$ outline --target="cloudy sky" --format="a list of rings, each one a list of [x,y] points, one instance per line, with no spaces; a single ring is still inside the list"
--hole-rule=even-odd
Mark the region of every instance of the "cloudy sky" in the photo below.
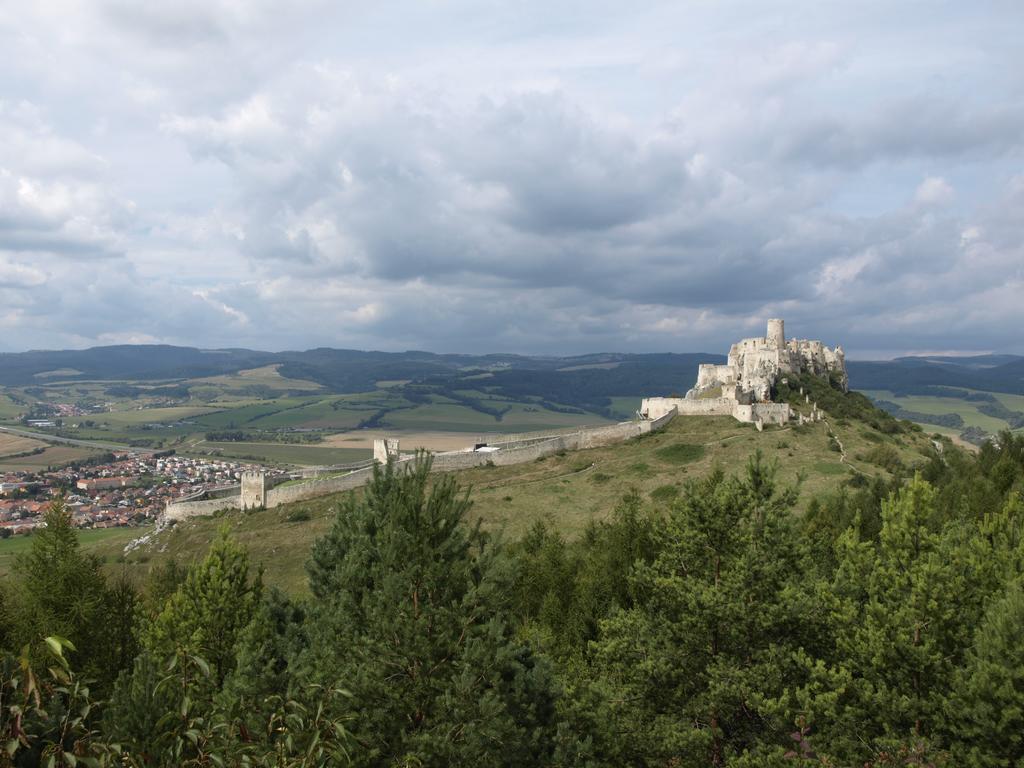
[[[785,316],[789,333],[844,344],[851,356],[876,357],[911,352],[1024,351],[1024,2],[829,2],[434,0],[387,2],[208,0],[144,3],[133,0],[6,0],[0,12],[0,351],[146,342],[278,350],[319,346],[473,352],[720,351],[734,338],[759,332],[766,317]]]

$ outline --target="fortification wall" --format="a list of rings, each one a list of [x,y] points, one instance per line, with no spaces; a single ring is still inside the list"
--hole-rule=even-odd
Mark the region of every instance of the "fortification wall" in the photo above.
[[[172,520],[181,520],[196,516],[211,515],[215,512],[225,509],[240,509],[240,495],[236,492],[233,496],[168,504],[163,515]]]
[[[504,466],[529,462],[565,450],[574,450],[615,444],[663,428],[678,412],[671,407],[654,419],[595,428],[544,438],[535,438],[501,446],[495,451],[462,451],[433,454],[433,470],[440,472],[456,471],[490,464]],[[266,490],[264,507],[271,508],[287,503],[354,489],[363,486],[372,476],[374,467],[370,466],[341,476],[286,485]],[[241,508],[242,496],[236,489],[234,497],[229,498],[184,502],[168,505],[165,513],[170,519],[179,520],[194,516],[210,514],[223,508]],[[411,461],[411,458],[402,458],[399,462]]]
[[[287,503],[358,488],[365,484],[373,475],[373,466],[358,470],[345,475],[317,480],[312,480],[271,489],[268,493],[266,507],[271,508]]]
[[[674,411],[680,415],[733,415],[733,410],[736,404],[736,400],[729,398],[711,398],[697,399],[654,397],[642,400],[641,412],[646,414],[650,418],[656,420]]]
[[[755,421],[759,420],[766,424],[784,425],[789,421],[792,415],[792,410],[788,403],[756,403],[751,406],[753,409],[753,417]]]

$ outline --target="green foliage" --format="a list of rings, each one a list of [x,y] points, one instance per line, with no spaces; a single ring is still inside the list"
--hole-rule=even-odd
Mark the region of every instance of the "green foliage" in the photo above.
[[[686,464],[698,461],[704,456],[705,451],[704,446],[683,443],[682,442],[656,450],[655,454],[658,458],[664,461],[675,464]]]
[[[529,620],[531,630],[549,653],[562,660],[582,656],[589,642],[597,638],[600,621],[616,609],[633,607],[634,599],[630,578],[638,564],[651,563],[656,553],[655,518],[644,510],[640,496],[635,492],[624,496],[614,510],[611,520],[592,523],[579,541],[570,544],[542,523],[536,524],[522,542],[513,547],[516,561],[513,603],[515,614]]]
[[[360,748],[352,754],[356,765],[534,765],[547,761],[554,747],[554,692],[547,665],[514,637],[507,616],[508,564],[496,545],[476,529],[463,524],[470,502],[449,475],[428,483],[429,459],[421,455],[413,466],[399,472],[393,463],[377,469],[362,498],[351,497],[339,511],[330,532],[315,544],[309,566],[311,590],[316,599],[310,607],[309,646],[299,658],[303,681],[344,687],[352,693],[353,706],[340,710],[351,717],[350,729]]]
[[[658,502],[668,502],[678,497],[680,490],[678,486],[673,484],[666,484],[656,488],[650,492],[651,499]]]
[[[879,753],[915,743],[941,745],[944,740],[943,717],[957,666],[961,663],[987,592],[983,564],[975,560],[956,527],[945,522],[935,489],[919,476],[882,504],[882,526],[877,543],[862,538],[854,526],[840,537],[838,567],[829,597],[836,644],[832,660],[804,658],[811,680],[796,696],[799,711],[837,759],[857,764],[877,759]]]
[[[248,553],[230,538],[228,528],[224,526],[204,561],[189,572],[184,582],[170,598],[161,611],[142,631],[142,646],[157,658],[168,658],[181,651],[200,656],[208,661],[219,685],[235,667],[234,647],[240,633],[251,622],[262,593],[262,584],[259,574],[251,578]]]
[[[33,535],[29,551],[18,556],[14,563],[11,583],[7,587],[4,605],[8,619],[7,646],[11,651],[28,646],[32,664],[40,664],[46,659],[41,641],[51,635],[66,638],[71,642],[70,660],[83,674],[97,681],[99,690],[107,690],[122,668],[128,664],[135,651],[133,619],[135,595],[132,585],[124,578],[109,587],[102,571],[102,564],[98,558],[81,552],[76,531],[62,499],[57,498],[44,515],[44,524]]]
[[[1014,581],[1002,598],[994,602],[977,628],[974,643],[968,653],[966,664],[958,670],[953,681],[954,692],[946,711],[954,741],[953,750],[960,764],[991,768],[1024,764],[1024,645],[1020,642],[1024,634],[1024,589],[1019,581]]]
[[[719,471],[704,480],[689,484],[659,531],[659,553],[652,564],[639,568],[632,579],[637,598],[634,608],[613,614],[604,623],[594,651],[595,687],[601,694],[601,716],[610,722],[609,738],[600,745],[610,764],[723,765],[777,738],[771,712],[762,703],[769,692],[780,692],[798,671],[789,660],[790,649],[817,643],[817,624],[804,575],[809,570],[789,512],[795,498],[791,492],[777,492],[773,469],[757,456],[750,461],[745,478],[726,477]]]
[[[27,645],[17,657],[5,653],[0,660],[0,738],[2,742],[0,766],[92,766],[96,768],[118,764],[119,750],[116,745],[107,744],[93,727],[95,703],[86,684],[71,671],[66,652],[76,653],[74,645],[65,638],[49,636],[39,643],[38,653],[33,655]],[[47,673],[41,677],[32,661],[34,655],[41,656],[47,667]]]

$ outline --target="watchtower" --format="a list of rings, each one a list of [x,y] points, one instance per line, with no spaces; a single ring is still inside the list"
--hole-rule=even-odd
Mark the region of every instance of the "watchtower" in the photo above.
[[[398,459],[400,455],[399,446],[399,440],[388,438],[378,438],[374,440],[373,453],[373,460],[379,463],[386,464],[390,458]]]
[[[257,470],[255,471],[243,471],[241,479],[241,506],[242,510],[255,509],[261,509],[266,507],[268,486],[268,478],[265,472]]]
[[[767,333],[766,338],[770,346],[779,349],[784,349],[786,344],[784,329],[784,319],[769,319],[767,323]]]

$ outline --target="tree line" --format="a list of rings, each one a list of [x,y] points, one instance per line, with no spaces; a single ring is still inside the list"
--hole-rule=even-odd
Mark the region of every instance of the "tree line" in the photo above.
[[[0,765],[531,766],[1015,766],[1024,762],[1024,500],[1024,437],[1005,433],[974,456],[955,450],[937,451],[911,474],[838,488],[811,501],[804,515],[793,512],[799,489],[781,486],[772,463],[755,453],[741,471],[691,480],[667,506],[653,506],[636,492],[623,497],[610,519],[594,523],[571,542],[542,522],[511,543],[473,523],[468,493],[450,476],[430,477],[427,456],[407,467],[380,466],[363,494],[349,494],[307,560],[309,596],[300,600],[264,586],[260,569],[224,528],[201,563],[156,565],[142,585],[104,576],[100,561],[80,550],[67,512],[58,500],[0,591],[0,735]]]

